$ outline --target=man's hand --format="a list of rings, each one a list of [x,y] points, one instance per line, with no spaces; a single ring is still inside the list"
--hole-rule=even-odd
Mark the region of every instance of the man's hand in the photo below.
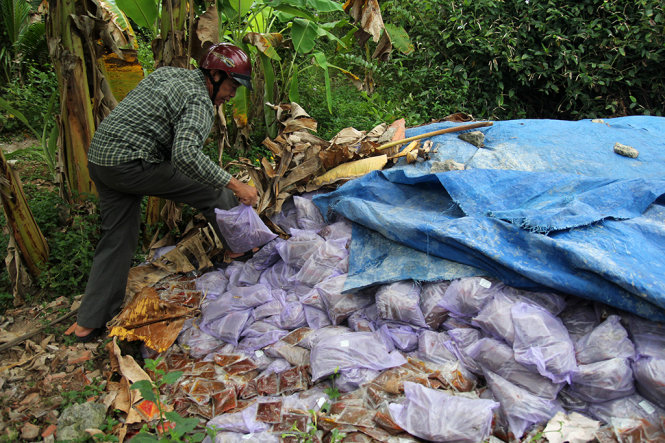
[[[240,203],[250,206],[254,206],[258,201],[258,192],[254,187],[244,183],[240,181],[235,178],[232,178],[227,187],[234,192]]]

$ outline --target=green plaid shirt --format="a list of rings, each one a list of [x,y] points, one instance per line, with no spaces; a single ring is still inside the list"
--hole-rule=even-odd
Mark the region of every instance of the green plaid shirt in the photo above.
[[[101,166],[112,166],[138,159],[153,163],[170,161],[175,168],[196,181],[217,188],[223,188],[229,183],[231,176],[202,152],[202,147],[212,127],[214,116],[214,108],[205,85],[205,77],[201,71],[170,67],[163,67],[155,71],[140,82],[138,86],[127,95],[100,124],[95,133],[88,151],[88,161]]]

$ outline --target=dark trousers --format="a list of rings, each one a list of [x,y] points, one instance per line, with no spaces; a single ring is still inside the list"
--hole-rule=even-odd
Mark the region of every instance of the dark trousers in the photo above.
[[[78,314],[77,323],[83,327],[94,328],[103,327],[121,308],[124,298],[131,262],[138,243],[141,215],[141,202],[144,195],[154,196],[189,205],[199,210],[216,229],[214,208],[229,209],[239,204],[233,192],[226,188],[220,190],[199,183],[177,171],[167,162],[157,163],[149,163],[142,160],[136,160],[116,166],[100,166],[89,163],[89,170],[98,192],[101,217],[101,238],[96,249],[85,293]]]

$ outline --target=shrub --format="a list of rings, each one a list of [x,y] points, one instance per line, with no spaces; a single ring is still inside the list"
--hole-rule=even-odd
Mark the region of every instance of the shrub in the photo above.
[[[449,100],[452,107],[486,118],[587,118],[611,115],[662,113],[660,107],[665,100],[665,74],[661,68],[665,58],[665,13],[663,3],[658,0],[638,0],[631,2],[616,0],[582,0],[575,2],[560,0],[533,1],[509,0],[498,2],[491,0],[427,0],[409,4],[392,0],[384,3],[384,19],[405,27],[416,47],[416,52],[390,67],[388,77],[399,79],[401,70],[418,80],[404,83],[403,94],[414,90],[424,104],[432,105],[442,99]]]

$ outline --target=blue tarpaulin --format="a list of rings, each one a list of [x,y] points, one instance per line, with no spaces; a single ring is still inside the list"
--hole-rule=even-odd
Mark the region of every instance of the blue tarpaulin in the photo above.
[[[665,321],[665,140],[665,117],[626,117],[598,121],[517,120],[498,122],[484,129],[486,147],[480,149],[459,139],[456,133],[433,137],[435,152],[430,161],[412,165],[401,165],[351,181],[331,193],[313,199],[326,218],[339,214],[355,223],[346,291],[399,280],[437,281],[473,275],[493,276],[512,286],[534,290],[555,290],[604,303],[658,321]],[[449,159],[466,164],[466,170],[431,174],[433,164]],[[634,147],[640,154],[634,159],[617,155],[612,148],[617,142]],[[455,125],[442,123],[408,130],[407,137]]]

